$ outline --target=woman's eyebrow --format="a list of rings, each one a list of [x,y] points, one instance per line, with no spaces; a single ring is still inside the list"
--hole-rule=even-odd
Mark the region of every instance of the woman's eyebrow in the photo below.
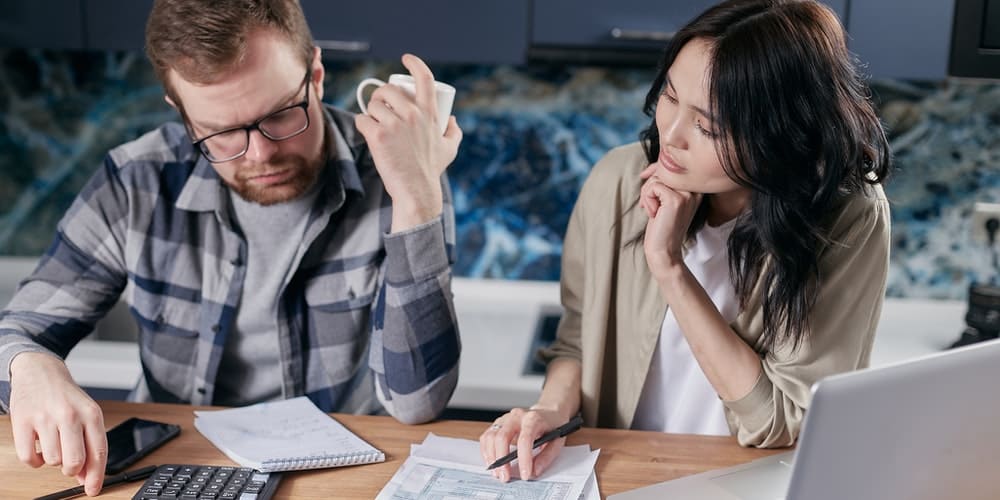
[[[688,105],[689,107],[697,112],[703,116],[708,120],[715,123],[716,121],[712,114],[706,110],[700,107],[693,105]],[[673,91],[676,96],[677,90],[673,85],[668,71],[665,77],[666,82],[666,86]]]

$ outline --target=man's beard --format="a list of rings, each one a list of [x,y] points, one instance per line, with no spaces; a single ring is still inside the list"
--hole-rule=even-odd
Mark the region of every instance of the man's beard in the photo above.
[[[247,166],[237,171],[233,182],[226,182],[230,189],[244,200],[266,206],[287,202],[295,199],[307,192],[316,184],[323,165],[322,157],[311,164],[300,156],[294,156],[270,162],[264,166]],[[294,172],[290,178],[281,184],[264,186],[255,185],[249,181],[253,177],[266,173],[275,173],[285,171],[290,169]]]

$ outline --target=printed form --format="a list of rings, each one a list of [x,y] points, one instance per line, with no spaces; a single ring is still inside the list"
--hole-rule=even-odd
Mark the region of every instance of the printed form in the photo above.
[[[429,434],[421,445],[412,445],[409,457],[378,495],[376,500],[446,500],[459,499],[492,500],[600,500],[594,468],[600,450],[591,451],[588,446],[566,446],[541,478],[525,481],[515,478],[506,483],[500,482],[487,471],[480,455],[478,441],[450,438]],[[514,466],[511,471],[516,475],[517,470]]]

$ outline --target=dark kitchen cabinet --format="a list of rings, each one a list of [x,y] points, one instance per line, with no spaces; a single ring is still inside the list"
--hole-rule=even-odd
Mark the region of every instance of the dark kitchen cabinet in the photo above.
[[[403,52],[412,52],[434,63],[520,64],[528,60],[548,59],[557,62],[654,64],[670,34],[717,0],[508,0],[500,2],[457,0],[387,0],[360,2],[335,2],[327,0],[301,0],[311,29],[326,58],[397,60]],[[946,75],[955,0],[826,0],[847,26],[850,48],[866,64],[865,72],[875,78],[943,79]],[[0,0],[0,47],[107,50],[142,50],[145,24],[153,0]]]
[[[954,0],[851,0],[848,24],[850,36],[849,46],[868,67],[866,71],[874,77],[890,78],[940,80],[946,77],[953,18]]]
[[[119,50],[142,49],[144,45],[145,24],[152,5],[152,0],[84,0],[83,12],[86,29],[85,38],[86,48],[92,50]]]
[[[83,24],[81,8],[83,0],[50,0],[42,1],[0,0],[0,48],[26,47],[52,49],[78,49],[83,47]]]
[[[528,40],[529,0],[509,0],[502,2],[471,2],[464,0],[386,0],[363,2],[334,2],[327,0],[302,0],[302,6],[314,37],[327,58],[386,59],[397,61],[404,52],[411,52],[433,62],[519,63],[523,60]],[[95,50],[141,50],[144,45],[144,29],[153,0],[39,0],[35,2],[0,0],[0,46],[86,49]]]
[[[625,48],[662,48],[666,40],[687,22],[712,5],[717,4],[717,0],[533,0],[532,46],[565,47],[582,47],[616,49]],[[847,9],[847,0],[831,0],[827,2],[843,21]]]
[[[402,53],[411,52],[431,62],[516,63],[523,61],[528,39],[529,0],[479,1],[457,0],[386,0],[362,2],[332,2],[328,0],[302,0],[303,8],[317,43],[329,57],[388,59],[398,61]]]

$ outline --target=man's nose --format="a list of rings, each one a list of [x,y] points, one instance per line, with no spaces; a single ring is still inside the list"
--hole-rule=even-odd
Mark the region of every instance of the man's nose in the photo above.
[[[258,130],[253,130],[249,132],[248,143],[248,147],[246,157],[250,160],[257,163],[265,163],[278,151],[278,145],[266,137]]]

